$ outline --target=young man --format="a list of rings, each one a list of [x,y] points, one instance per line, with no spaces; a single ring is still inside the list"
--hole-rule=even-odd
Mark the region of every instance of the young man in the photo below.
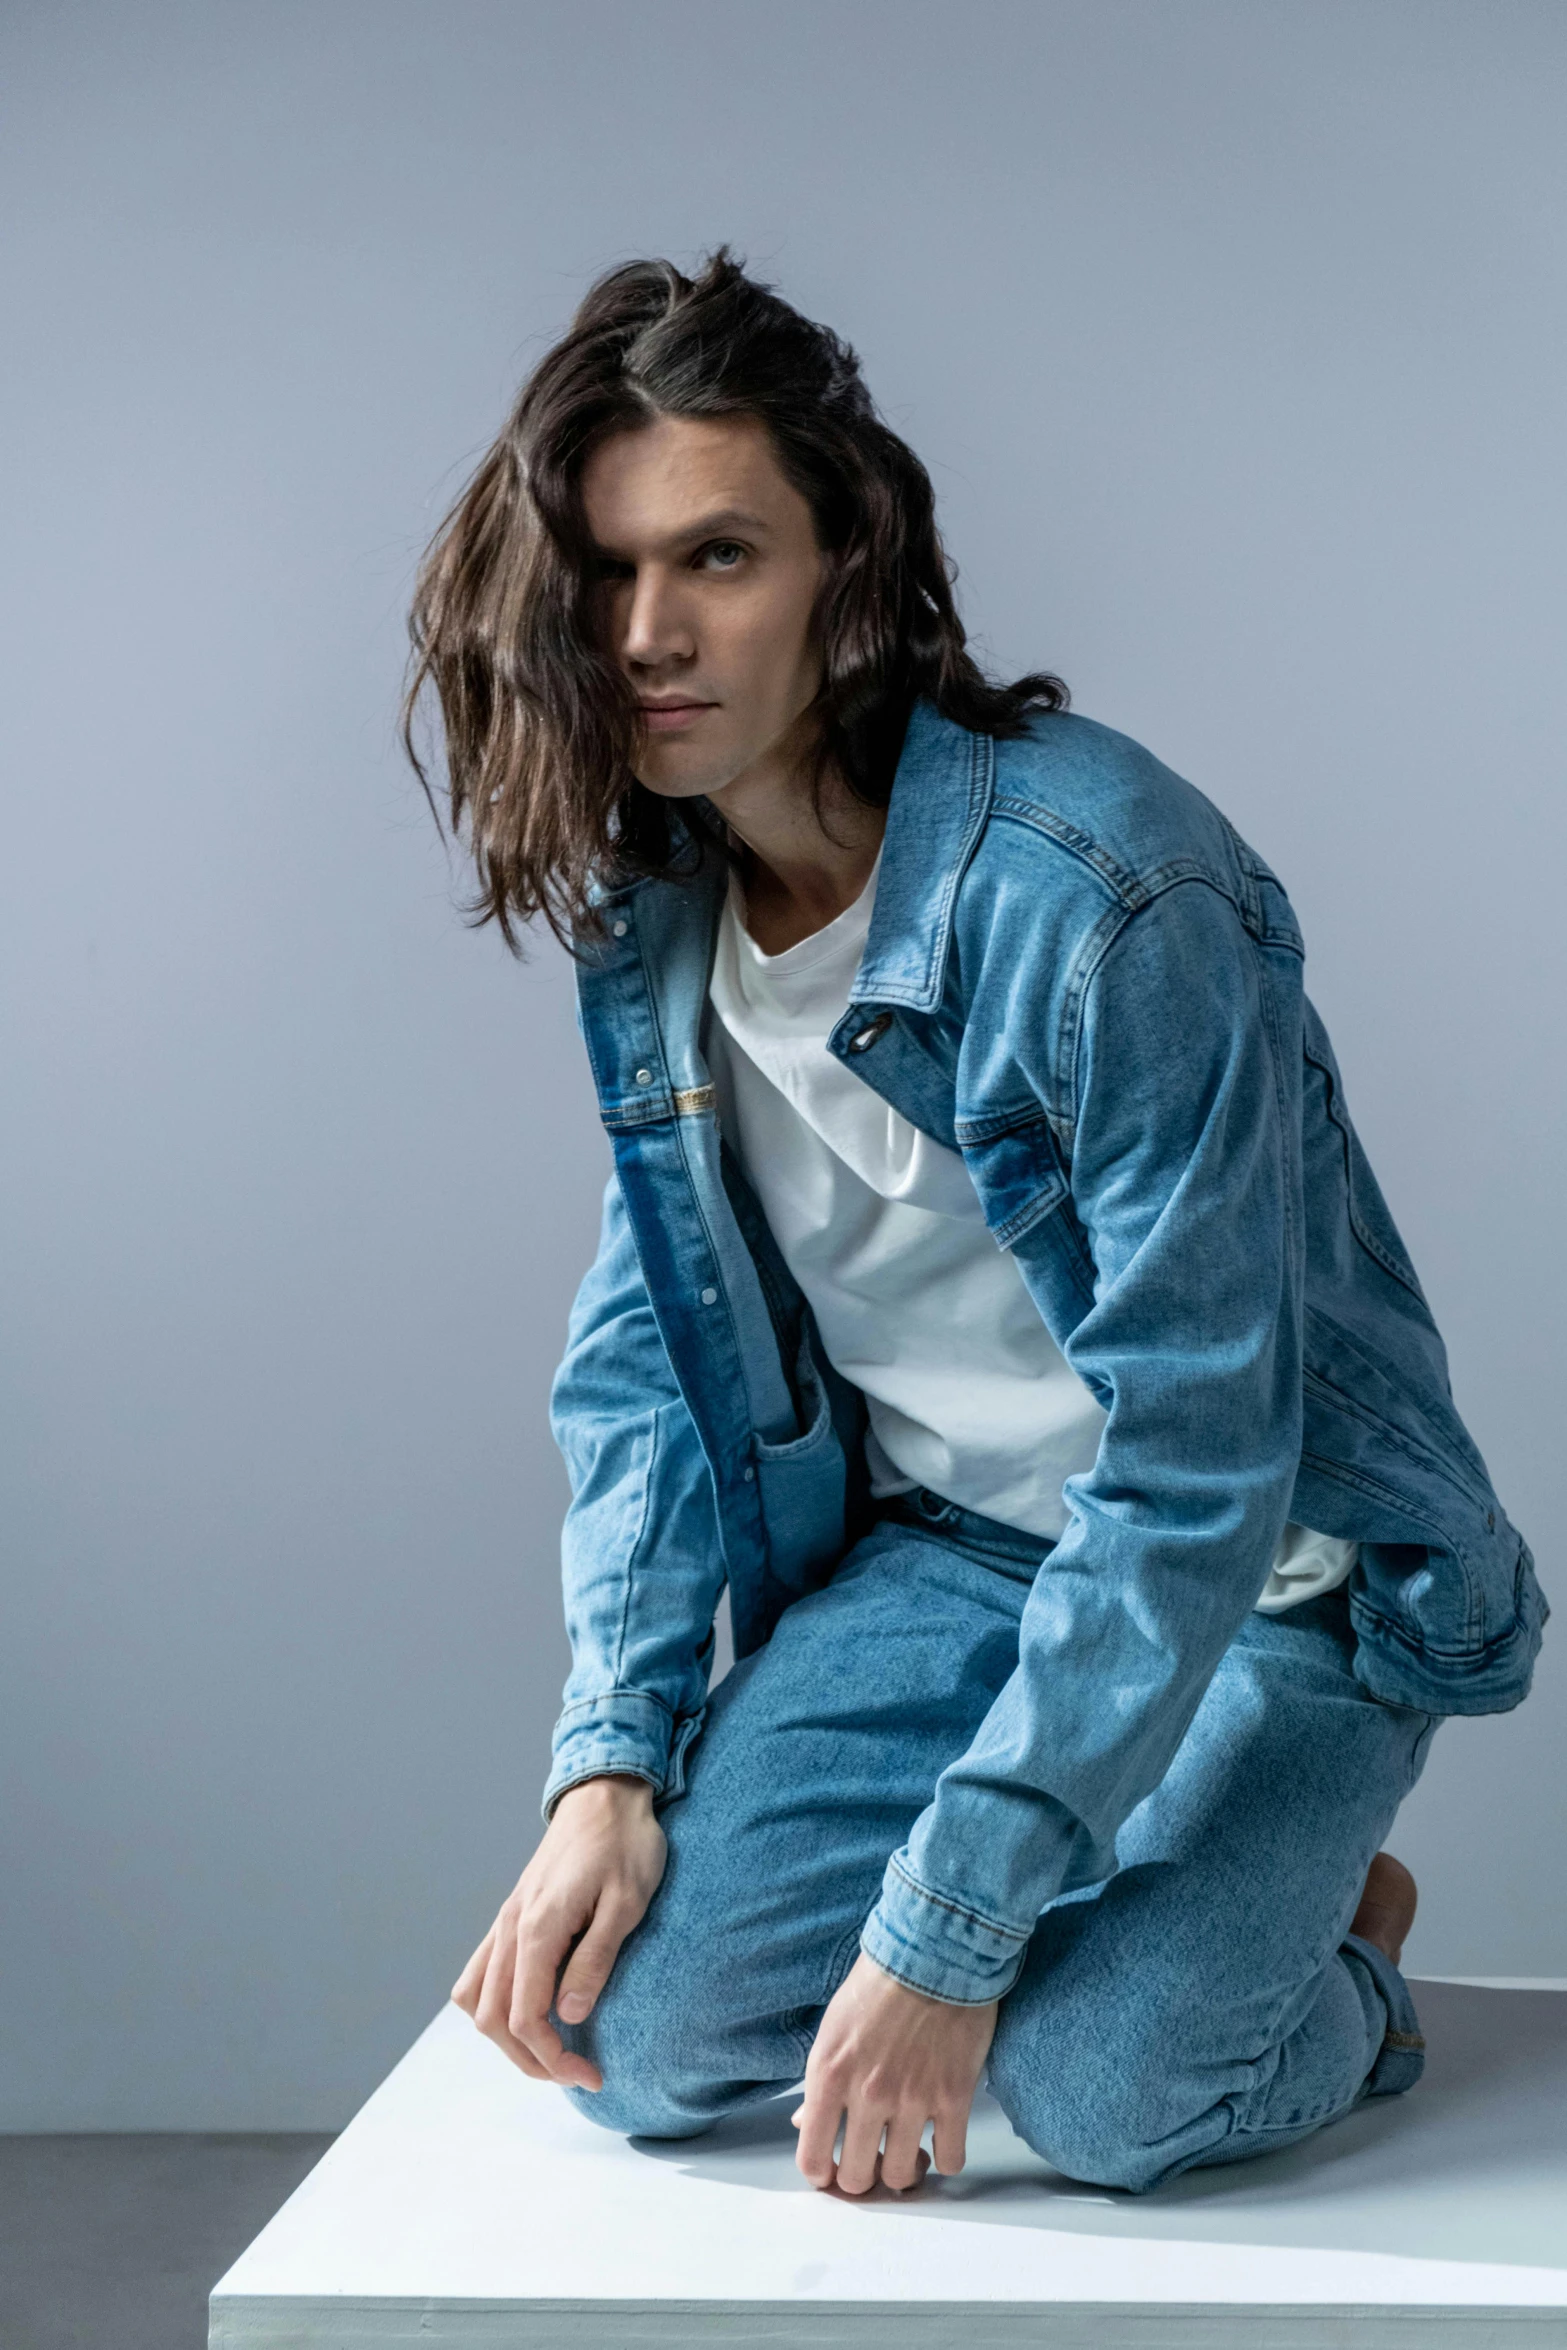
[[[1398,1960],[1415,1888],[1380,1844],[1444,1714],[1504,1710],[1525,1695],[1545,1613],[1528,1557],[1451,1402],[1441,1339],[1349,1119],[1330,1042],[1301,988],[1302,941],[1282,886],[1210,803],[1129,740],[1068,714],[1056,679],[987,684],[965,651],[923,468],[874,413],[852,353],[717,256],[694,283],[660,262],[606,276],[537,371],[432,552],[418,590],[414,687],[439,691],[453,806],[502,929],[541,913],[576,945],[583,1031],[614,1153],[598,1258],[579,1292],[553,1409],[574,1492],[563,1540],[572,1665],[545,1802],[548,1832],[453,1994],[509,2056],[614,2130],[680,2136],[804,2078],[797,2159],[818,2186],[914,2185],[928,2162],[956,2171],[981,2074],[1029,2145],[1073,2177],[1134,2189],[1276,2147],[1419,2077],[1422,2041]],[[727,1581],[738,1663],[709,1695],[715,1611]]]

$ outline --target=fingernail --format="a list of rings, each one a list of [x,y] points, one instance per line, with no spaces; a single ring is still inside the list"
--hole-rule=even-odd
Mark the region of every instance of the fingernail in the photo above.
[[[562,2019],[568,2021],[579,2021],[587,2013],[589,2002],[582,1994],[565,1994],[560,2001],[557,2011]]]

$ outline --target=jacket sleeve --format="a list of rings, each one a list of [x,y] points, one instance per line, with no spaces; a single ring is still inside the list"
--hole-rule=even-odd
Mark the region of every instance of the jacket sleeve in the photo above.
[[[573,1660],[553,1741],[553,1763],[542,1800],[546,1820],[560,1794],[580,1780],[612,1770],[643,1778],[664,1799],[682,1791],[684,1756],[705,1711],[716,1608],[725,1582],[710,1473],[656,1326],[617,1179],[606,1190],[599,1249],[572,1307],[567,1348],[551,1389],[551,1424],[573,1491],[561,1538],[565,1613]]]
[[[1293,950],[1253,940],[1230,901],[1206,882],[1181,880],[1125,919],[1087,979],[1075,1052],[1072,1198],[1094,1261],[1094,1299],[1064,1352],[1108,1412],[1093,1471],[1067,1479],[1068,1527],[1036,1577],[1021,1619],[1018,1666],[891,1862],[861,1945],[888,1972],[938,1998],[979,2004],[1011,1989],[1041,1911],[1055,1896],[1113,1873],[1116,1830],[1163,1777],[1218,1663],[1263,1588],[1299,1470],[1302,1425],[1299,1122],[1300,960]],[[1043,1066],[1032,1068],[1024,1067],[1041,1103],[1051,1098]]]

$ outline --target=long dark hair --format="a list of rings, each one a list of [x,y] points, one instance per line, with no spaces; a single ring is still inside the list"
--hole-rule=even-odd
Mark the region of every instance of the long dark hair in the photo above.
[[[830,329],[807,320],[719,248],[693,280],[662,260],[633,261],[594,283],[565,335],[534,368],[500,434],[436,536],[419,574],[410,623],[413,652],[403,716],[403,740],[429,792],[413,729],[416,705],[432,683],[440,703],[452,827],[468,840],[480,882],[473,910],[516,944],[516,926],[542,913],[560,938],[591,923],[595,882],[674,870],[690,823],[632,775],[638,724],[635,695],[595,625],[592,551],[582,507],[581,478],[587,455],[606,435],[663,417],[754,416],[766,426],[784,473],[811,506],[820,544],[835,554],[816,619],[823,659],[818,747],[864,803],[886,804],[911,705],[923,694],[960,726],[998,737],[1022,732],[1030,710],[1064,708],[1067,690],[1055,676],[1036,672],[1005,686],[987,680],[966,649],[925,467],[876,413],[853,350]]]

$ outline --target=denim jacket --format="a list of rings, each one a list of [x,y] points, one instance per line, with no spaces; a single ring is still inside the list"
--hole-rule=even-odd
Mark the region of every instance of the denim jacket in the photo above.
[[[1212,803],[1127,738],[1073,715],[1039,715],[1024,738],[996,743],[917,705],[894,780],[873,917],[849,1007],[827,1047],[913,1125],[964,1156],[997,1246],[1011,1250],[1051,1335],[1108,1414],[1093,1470],[1067,1479],[1068,1526],[1037,1575],[1022,1618],[1017,1668],[889,1866],[862,1947],[902,1979],[946,2000],[983,2002],[1009,1989],[1044,1905],[1113,1871],[1117,1829],[1164,1775],[1221,1655],[1262,1591],[1283,1525],[1292,1519],[1361,1546],[1349,1590],[1360,1680],[1373,1698],[1438,1714],[1503,1711],[1526,1694],[1546,1612],[1532,1563],[1452,1402],[1443,1343],[1350,1119],[1329,1038],[1302,988],[1303,941],[1283,887]],[[597,1258],[577,1294],[551,1412],[574,1492],[562,1539],[573,1660],[544,1803],[598,1771],[631,1772],[672,1800],[706,1703],[715,1609],[727,1580],[737,1656],[757,1650],[790,1602],[823,1583],[866,1521],[863,1400],[826,1362],[810,1313],[719,1130],[701,1040],[726,863],[692,828],[690,878],[643,880],[604,898],[604,937],[579,941],[579,1016],[614,1157]]]

